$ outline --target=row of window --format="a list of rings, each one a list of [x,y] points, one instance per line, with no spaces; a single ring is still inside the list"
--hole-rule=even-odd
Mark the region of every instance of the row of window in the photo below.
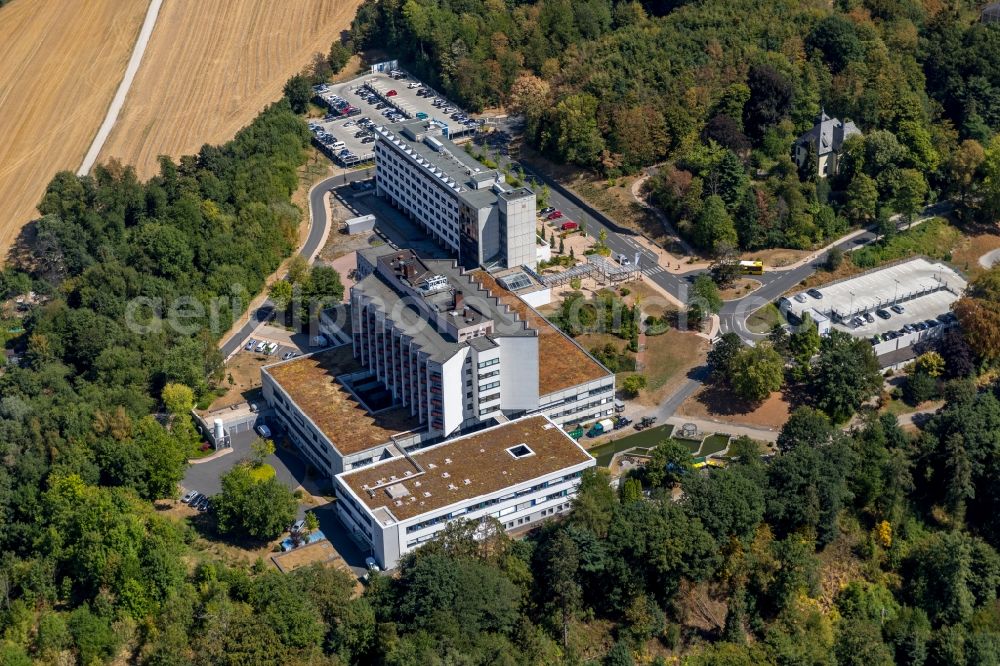
[[[477,368],[481,369],[495,365],[500,363],[499,357],[483,361],[478,363]]]
[[[575,472],[562,477],[538,484],[532,487],[502,497],[485,500],[458,510],[463,513],[476,511],[537,492],[542,489],[563,483],[581,477],[583,472]],[[456,512],[451,512],[406,527],[406,533],[412,533],[449,520],[460,514]],[[563,490],[548,496],[543,500],[534,500],[533,503],[541,503],[566,494],[569,490]],[[516,506],[510,508],[516,510]]]

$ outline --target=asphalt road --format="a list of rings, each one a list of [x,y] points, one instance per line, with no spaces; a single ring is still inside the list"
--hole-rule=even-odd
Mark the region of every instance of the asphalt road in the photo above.
[[[327,192],[350,182],[364,180],[371,177],[363,169],[349,173],[331,177],[320,182],[310,192],[310,230],[307,238],[298,254],[309,260],[320,249],[330,221],[323,199]],[[274,311],[274,307],[270,300],[266,300],[249,318],[245,324],[226,339],[220,346],[223,357],[227,358],[236,351],[241,345],[258,327],[269,319]]]
[[[606,243],[615,258],[621,253],[634,262],[636,253],[639,253],[639,268],[645,276],[682,302],[689,302],[688,293],[692,280],[703,270],[694,270],[678,274],[669,272],[658,264],[658,257],[637,243],[638,233],[618,226],[614,222],[546,175],[523,166],[526,174],[548,185],[550,190],[549,205],[563,212],[566,218],[584,224],[588,234],[596,237],[602,228],[607,231]],[[753,333],[746,328],[746,318],[761,307],[776,300],[824,265],[828,252],[824,252],[796,269],[770,271],[758,277],[762,284],[761,288],[741,299],[725,302],[720,312],[720,333],[733,331],[750,344],[766,336]],[[837,246],[846,252],[856,249],[874,241],[877,236],[870,230],[841,241]],[[950,203],[940,203],[925,209],[924,216],[929,217],[940,214],[950,209]]]

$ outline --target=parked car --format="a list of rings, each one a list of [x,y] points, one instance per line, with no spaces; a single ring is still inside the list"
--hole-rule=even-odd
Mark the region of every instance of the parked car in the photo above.
[[[818,290],[814,288],[807,290],[807,294],[813,298],[819,300],[823,299],[823,294]]]
[[[266,424],[261,423],[255,426],[255,430],[257,434],[266,439],[271,439],[272,433],[269,428]]]
[[[554,220],[563,217],[563,213],[559,210],[555,210],[547,215],[546,218],[548,220]]]
[[[569,231],[578,229],[579,227],[578,223],[571,221],[566,221],[560,225],[560,230],[565,231]]]
[[[875,320],[873,315],[869,312],[865,312],[862,316],[867,323],[874,323]]]
[[[549,215],[547,214],[554,212],[556,209],[553,207],[550,206],[543,208],[539,211],[539,215],[544,216]]]
[[[897,304],[890,307],[891,310],[897,314],[902,314],[905,312],[905,308],[901,305]]]
[[[204,497],[200,492],[195,491],[191,497],[189,498],[188,503],[190,506],[195,507],[198,502]]]
[[[362,138],[361,142],[362,144],[366,144],[373,143],[376,139],[373,137],[369,137]]]
[[[882,319],[887,320],[891,318],[891,314],[887,310],[883,309],[876,310],[876,315]]]
[[[377,561],[372,557],[370,556],[365,558],[365,562],[366,568],[370,571],[374,571],[376,572],[381,571]]]
[[[799,293],[794,296],[794,300],[798,302],[803,303],[807,301],[807,298],[805,294]]]
[[[180,501],[183,503],[188,503],[198,495],[197,491],[187,491]]]
[[[204,512],[209,509],[211,500],[208,496],[202,496],[195,506],[196,509],[200,512]]]
[[[851,320],[851,323],[855,328],[863,326],[865,322],[864,321],[861,317],[855,317],[855,318]]]
[[[261,341],[259,342],[258,342],[254,349],[255,352],[260,353],[264,352],[264,351],[268,344],[266,341]]]
[[[398,94],[396,90],[390,90],[386,93],[386,97],[392,97],[397,95]]]
[[[421,84],[417,82],[409,82],[407,86],[408,89],[413,89],[420,88]]]
[[[418,119],[423,120],[428,118],[428,114],[424,112],[417,112],[414,116]]]
[[[289,530],[291,533],[296,534],[302,532],[305,527],[306,523],[305,519],[300,519],[295,521],[292,525]]]
[[[934,319],[929,319],[924,322],[927,326],[929,328],[934,328],[942,324],[938,321]]]
[[[253,351],[253,350],[257,343],[256,339],[251,338],[247,343],[244,348],[248,351]]]
[[[630,260],[627,256],[623,254],[619,254],[617,259],[618,263],[624,267],[630,266],[631,264]]]

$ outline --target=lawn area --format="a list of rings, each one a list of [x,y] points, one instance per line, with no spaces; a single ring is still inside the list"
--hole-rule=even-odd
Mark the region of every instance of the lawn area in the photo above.
[[[608,467],[612,457],[616,453],[636,447],[651,448],[671,437],[674,427],[668,423],[654,428],[649,428],[643,431],[628,435],[620,439],[607,442],[588,451],[597,461],[598,466]]]
[[[933,260],[953,261],[953,252],[962,247],[965,240],[960,230],[943,218],[935,218],[919,225],[910,230],[900,232],[887,243],[872,244],[847,253],[841,265],[834,271],[819,270],[803,281],[795,291],[816,287],[836,281],[848,278],[890,262],[922,254]],[[972,264],[979,265],[973,259]]]
[[[961,231],[943,218],[934,218],[911,229],[897,234],[886,242],[879,242],[857,249],[851,253],[852,263],[862,269],[874,268],[884,263],[916,255],[923,255],[938,260],[951,260],[953,250],[961,237]]]
[[[987,253],[1000,248],[1000,234],[987,232],[962,237],[953,250],[952,262],[956,268],[962,271],[972,279],[985,270],[978,260]]]
[[[747,318],[746,323],[748,329],[752,332],[762,334],[766,334],[778,323],[785,324],[784,318],[777,307],[773,303],[769,303],[756,311]]]
[[[643,455],[649,455],[654,447],[664,441],[670,439],[674,431],[674,426],[669,423],[631,434],[617,440],[610,441],[588,450],[591,455],[596,458],[597,466],[609,467],[614,454],[633,449]],[[726,449],[731,438],[729,435],[716,433],[703,438],[689,439],[677,436],[672,438],[687,447],[692,456],[704,456],[716,454]]]
[[[738,279],[731,285],[720,291],[721,298],[725,301],[738,299],[746,296],[761,287],[761,282],[751,278],[744,277]]]
[[[702,457],[719,453],[728,447],[731,437],[728,435],[717,433],[706,437],[698,453]]]
[[[639,404],[651,406],[660,404],[666,396],[691,369],[704,363],[708,348],[708,342],[693,332],[683,332],[671,329],[660,335],[646,338],[646,349],[640,352],[641,372],[647,377],[648,387],[636,399]]]

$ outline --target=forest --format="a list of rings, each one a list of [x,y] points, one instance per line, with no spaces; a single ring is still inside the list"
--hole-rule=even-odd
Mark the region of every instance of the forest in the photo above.
[[[265,564],[230,561],[196,547],[196,526],[161,515],[154,500],[174,496],[196,439],[186,409],[210,399],[223,376],[216,342],[293,247],[303,212],[291,203],[310,135],[286,99],[265,110],[230,142],[160,165],[160,174],[142,183],[128,166],[106,163],[84,178],[61,172],[50,184],[17,254],[0,276],[5,299],[34,291],[39,297],[11,342],[13,358],[0,374],[0,665],[131,663],[156,666],[388,664],[787,666],[984,666],[1000,663],[1000,389],[994,375],[1000,352],[1000,268],[983,274],[956,307],[964,330],[925,355],[907,390],[940,396],[943,407],[915,431],[863,406],[876,381],[864,350],[843,340],[774,337],[759,355],[718,353],[710,363],[774,366],[774,354],[789,358],[807,403],[792,413],[770,455],[748,438],[733,442],[726,469],[694,470],[688,448],[668,439],[654,449],[650,463],[613,484],[601,469],[586,474],[570,516],[515,541],[492,524],[455,523],[437,540],[410,554],[392,576],[374,575],[360,596],[351,575],[317,566],[282,575]],[[1000,209],[1000,30],[979,24],[971,3],[904,0],[773,1],[367,0],[352,29],[355,46],[391,49],[416,73],[473,109],[504,105],[526,115],[529,140],[545,154],[611,176],[662,163],[652,196],[705,251],[785,245],[809,247],[853,224],[913,213],[921,202],[949,196],[967,222],[993,220]],[[849,148],[843,171],[829,183],[797,172],[789,158],[790,145],[821,110],[856,122],[866,135]],[[235,501],[224,508],[225,530],[242,530]],[[798,358],[819,344],[815,376]],[[239,469],[230,485],[246,486],[248,470]],[[733,387],[752,396],[763,389],[750,384]]]
[[[615,1],[609,0],[368,0],[360,9],[351,31],[356,47],[389,49],[417,74],[472,110],[499,108],[525,117],[527,141],[552,160],[576,164],[611,178],[656,164],[660,166],[650,194],[688,240],[708,254],[773,247],[811,248],[841,234],[850,225],[873,223],[896,214],[911,217],[927,202],[956,197],[975,214],[994,220],[1000,209],[1000,184],[983,176],[1000,165],[1000,145],[992,137],[1000,127],[1000,29],[978,22],[978,4],[969,0],[837,0],[831,3],[796,0]],[[819,179],[811,172],[800,173],[790,158],[793,141],[811,127],[822,109],[830,116],[853,121],[865,135],[851,140],[837,178]]]

